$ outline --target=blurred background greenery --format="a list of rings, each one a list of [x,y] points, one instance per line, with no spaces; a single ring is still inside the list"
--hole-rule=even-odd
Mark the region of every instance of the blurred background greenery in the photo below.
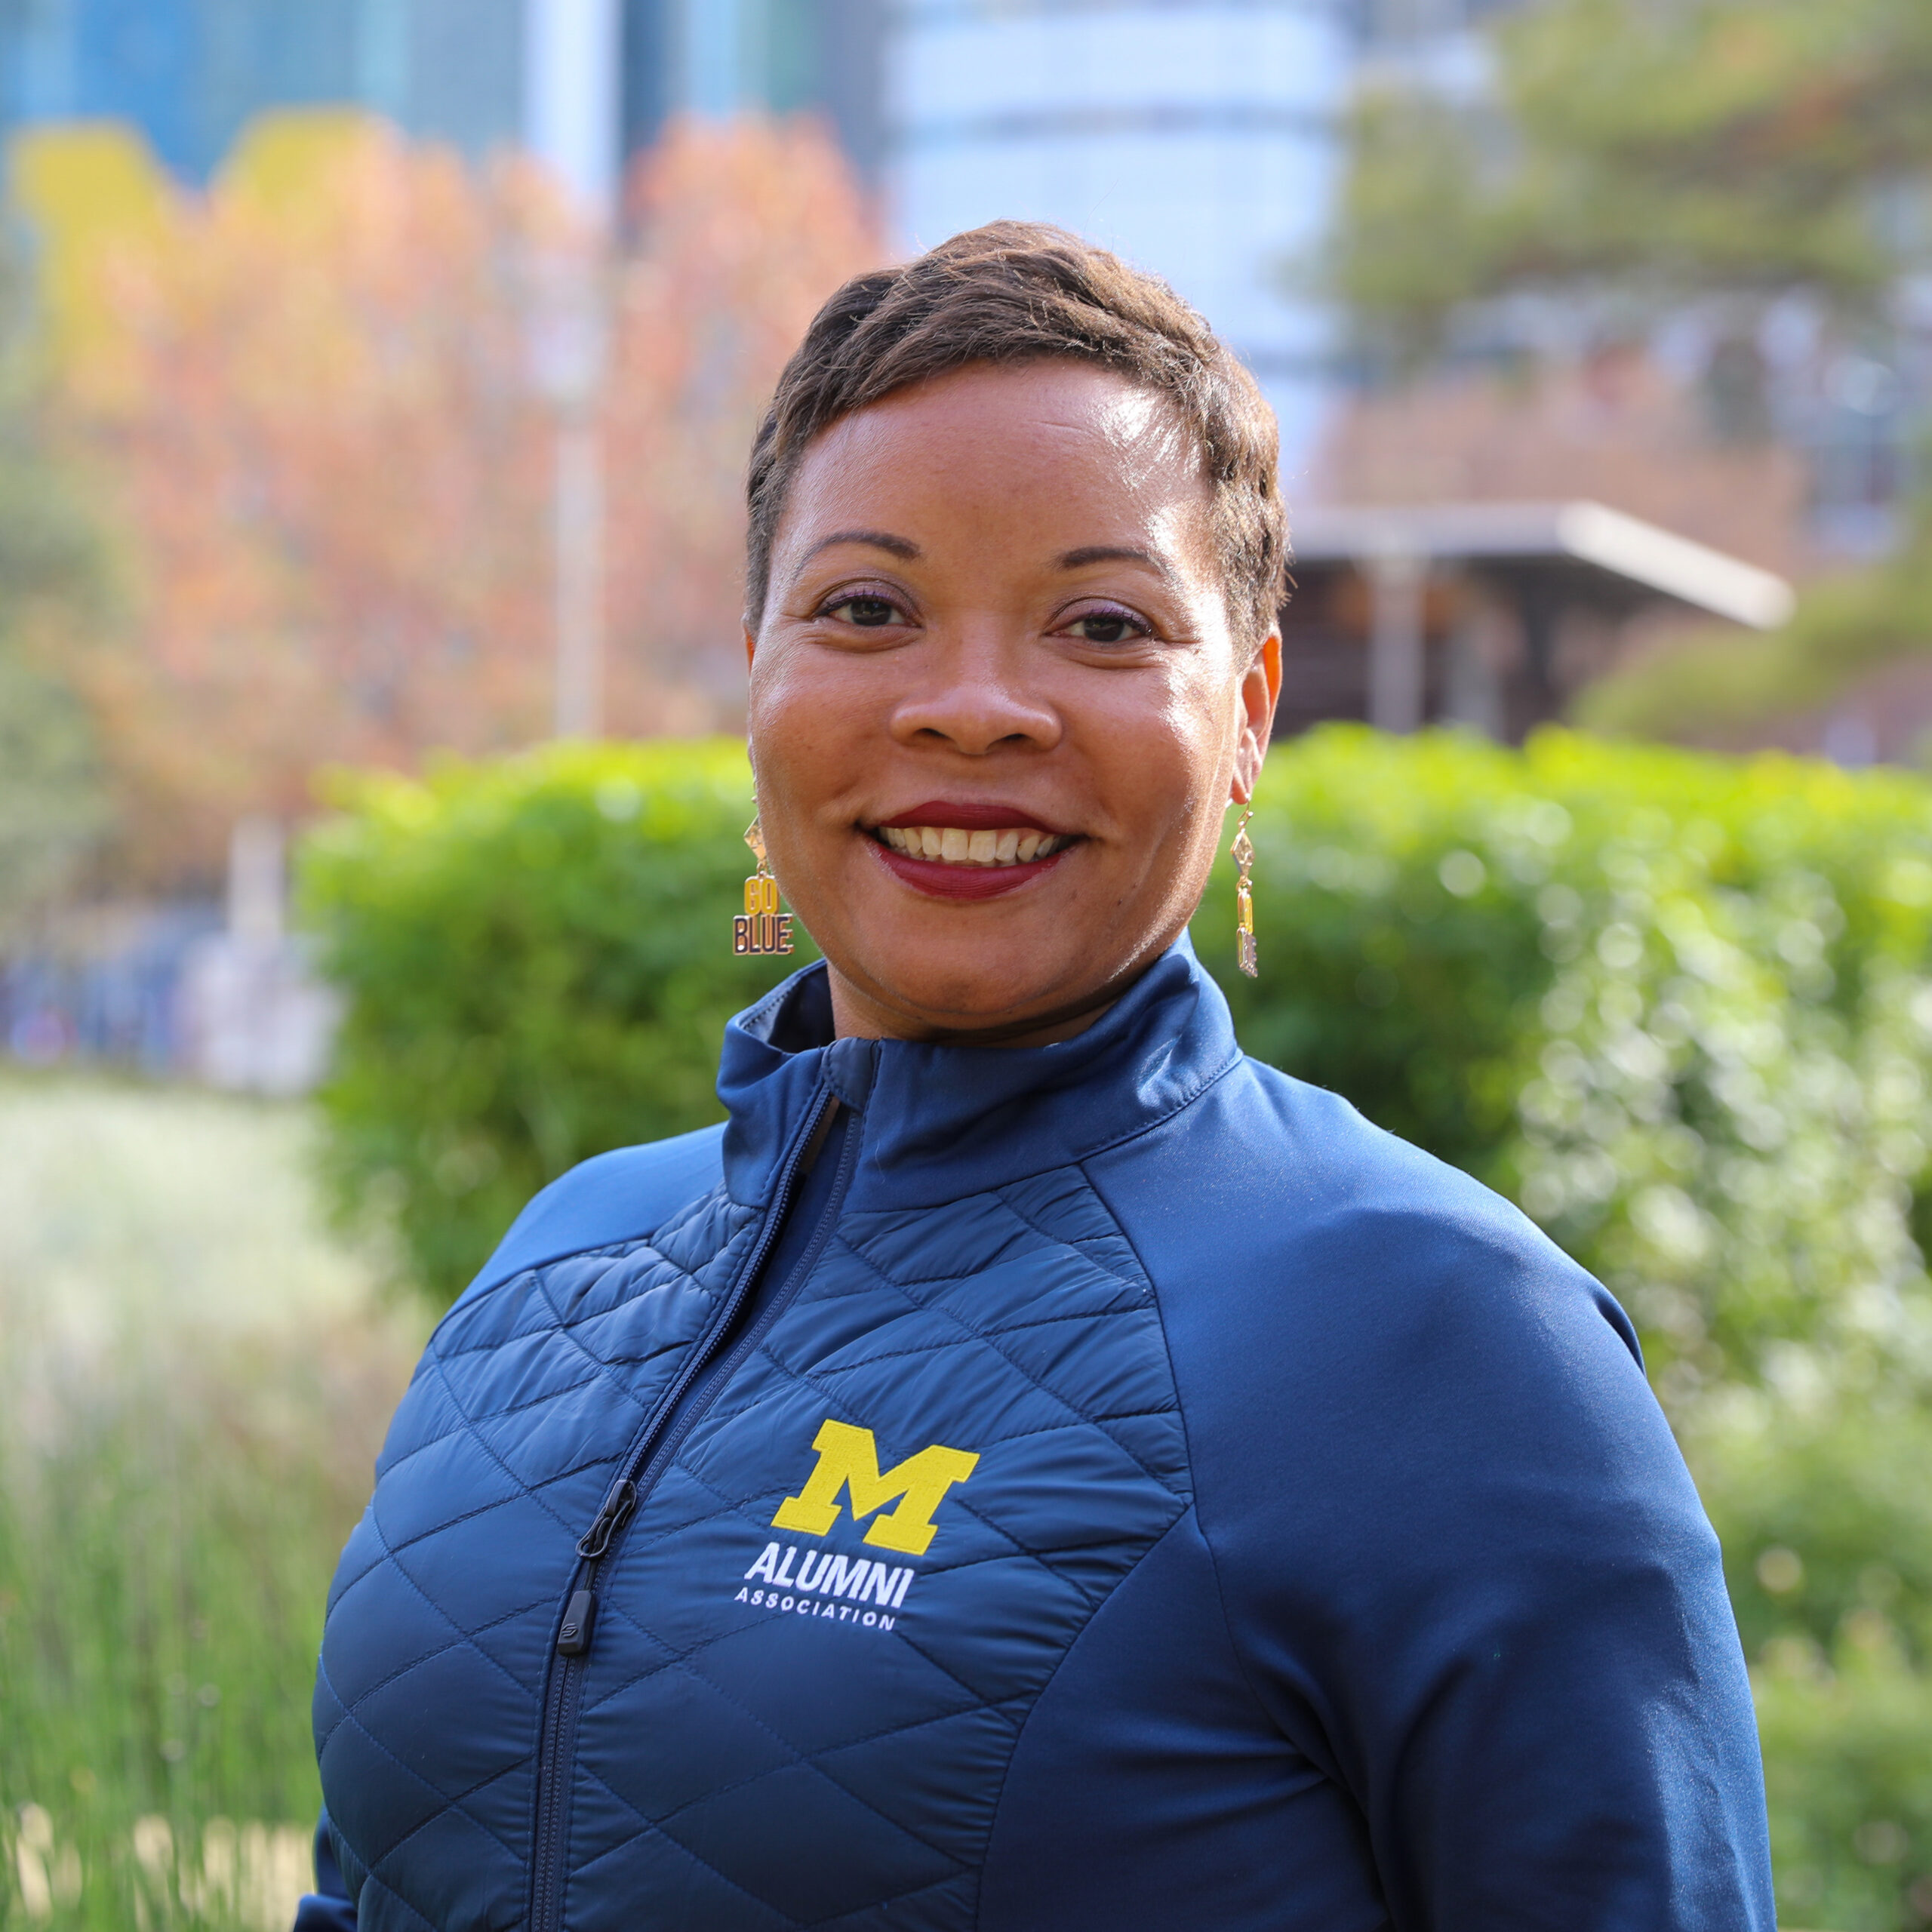
[[[1926,720],[1905,693],[1932,639],[1932,533],[1924,506],[1924,307],[1932,266],[1932,14],[1916,0],[1556,0],[1497,12],[1473,69],[1395,58],[1368,75],[1354,95],[1339,214],[1319,258],[1297,265],[1297,280],[1338,297],[1366,393],[1425,399],[1392,425],[1414,435],[1407,494],[1446,456],[1473,467],[1469,448],[1440,446],[1440,398],[1452,374],[1518,401],[1490,407],[1483,426],[1500,445],[1533,392],[1572,376],[1594,422],[1577,475],[1592,493],[1634,509],[1672,500],[1668,480],[1638,466],[1614,419],[1645,372],[1673,361],[1688,374],[1665,462],[1694,467],[1726,449],[1748,459],[1727,481],[1705,469],[1696,492],[1752,497],[1751,515],[1727,524],[1720,503],[1702,506],[1727,543],[1801,579],[1798,610],[1770,638],[1681,624],[1577,692],[1570,715],[1592,728],[1713,745],[1818,741],[1833,715],[1860,716],[1880,690],[1910,712],[1896,744],[1916,760]],[[1796,451],[1809,528],[1750,487]]]
[[[99,1927],[285,1925],[305,1878],[318,1789],[306,1740],[309,1684],[333,1552],[362,1504],[373,1449],[427,1327],[420,1310],[377,1297],[376,1260],[328,1236],[310,1176],[314,1123],[286,1105],[17,1071],[0,1077],[0,1721],[7,1813],[1,1922]]]

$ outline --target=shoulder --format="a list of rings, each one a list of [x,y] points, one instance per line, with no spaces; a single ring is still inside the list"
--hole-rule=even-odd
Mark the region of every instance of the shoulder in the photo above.
[[[1343,1224],[1359,1238],[1385,1224],[1411,1241],[1423,1223],[1477,1245],[1518,1251],[1577,1273],[1574,1266],[1518,1208],[1470,1175],[1367,1121],[1347,1100],[1247,1058],[1226,1081],[1223,1117],[1199,1122],[1202,1142],[1232,1134],[1254,1149],[1257,1179],[1312,1237]]]
[[[522,1272],[571,1255],[648,1238],[692,1204],[709,1195],[721,1182],[722,1124],[657,1142],[613,1150],[583,1161],[544,1188],[522,1210],[469,1291],[472,1296]]]
[[[1346,1100],[1246,1058],[1189,1106],[1151,1133],[1089,1161],[1094,1179],[1171,1264],[1214,1252],[1254,1261],[1268,1274],[1288,1262],[1352,1263],[1347,1272],[1399,1282],[1412,1294],[1474,1265],[1512,1273],[1522,1269],[1601,1298],[1604,1316],[1628,1335],[1628,1324],[1606,1294],[1516,1208],[1479,1181],[1367,1121]]]
[[[1359,1294],[1379,1303],[1383,1316],[1438,1320],[1454,1312],[1471,1322],[1528,1323],[1542,1331],[1561,1313],[1582,1320],[1593,1337],[1614,1343],[1616,1355],[1641,1371],[1641,1357],[1632,1325],[1611,1294],[1515,1205],[1472,1177],[1371,1123],[1346,1100],[1251,1060],[1242,1070],[1253,1133],[1274,1157],[1282,1232],[1310,1255],[1358,1275]],[[1376,1294],[1375,1284],[1387,1283],[1389,1300]]]
[[[422,1447],[445,1436],[468,1409],[508,1414],[533,1404],[537,1387],[573,1386],[583,1378],[588,1325],[644,1302],[653,1305],[641,1324],[688,1323],[693,1297],[707,1305],[712,1289],[702,1278],[753,1215],[725,1200],[721,1183],[722,1127],[714,1127],[662,1141],[608,1152],[579,1164],[537,1193],[518,1215],[488,1261],[436,1324],[395,1416],[377,1463],[378,1483],[385,1483]],[[558,1336],[568,1338],[548,1368],[537,1365],[544,1349]],[[433,1491],[443,1475],[404,1478]],[[644,1346],[633,1328],[629,1345]]]
[[[1633,1575],[1663,1561],[1709,1584],[1715,1546],[1667,1424],[1647,1386],[1632,1325],[1607,1291],[1509,1203],[1475,1180],[1373,1126],[1338,1098],[1250,1063],[1202,1098],[1208,1109],[1143,1154],[1149,1170],[1095,1177],[1153,1282],[1186,1426],[1204,1532],[1237,1577],[1278,1584],[1275,1607],[1306,1589],[1367,1626],[1385,1594],[1406,1577],[1418,1605],[1490,1586],[1499,1561],[1527,1578],[1554,1568],[1574,1578],[1621,1566]]]
[[[1512,1205],[1472,1178],[1374,1126],[1340,1097],[1248,1060],[1155,1134],[1093,1164],[1092,1176],[1154,1282],[1186,1406],[1205,1426],[1217,1417],[1276,1434],[1366,1427],[1447,1440],[1464,1429],[1476,1435],[1524,1431],[1543,1440],[1604,1426],[1660,1448],[1662,1423],[1644,1383],[1634,1330],[1611,1296]]]

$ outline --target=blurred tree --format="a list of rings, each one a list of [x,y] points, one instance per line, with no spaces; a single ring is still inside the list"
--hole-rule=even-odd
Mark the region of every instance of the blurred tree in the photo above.
[[[1806,586],[1792,622],[1771,635],[1743,635],[1726,628],[1692,630],[1667,649],[1636,657],[1583,692],[1575,711],[1576,721],[1593,730],[1728,746],[1749,742],[1755,734],[1794,716],[1821,711],[1887,666],[1932,652],[1932,501],[1920,500],[1896,554],[1872,566],[1836,574]],[[1921,742],[1917,755],[1924,762],[1932,746]]]
[[[31,228],[35,252],[38,303],[55,344],[65,353],[82,355],[98,369],[125,332],[115,315],[100,264],[103,255],[127,242],[157,244],[168,231],[174,205],[170,183],[137,131],[123,124],[94,122],[30,127],[14,134],[7,147],[11,198]]]
[[[709,703],[680,704],[665,721],[688,729],[735,722],[742,707],[743,485],[751,436],[779,372],[820,305],[838,284],[882,259],[877,230],[838,149],[814,123],[741,121],[725,125],[690,120],[674,123],[657,147],[641,158],[629,187],[629,243],[617,269],[608,405],[614,716],[636,720],[641,708],[626,681],[685,687]]]
[[[17,924],[68,884],[77,863],[106,827],[106,812],[85,709],[69,687],[32,662],[11,641],[0,642],[0,946],[14,937]]]
[[[1496,29],[1494,92],[1475,100],[1395,80],[1365,89],[1352,112],[1349,165],[1327,279],[1355,315],[1359,340],[1377,358],[1410,365],[1440,348],[1453,317],[1472,300],[1530,291],[1592,299],[1623,313],[1697,295],[1809,289],[1854,312],[1870,309],[1908,256],[1932,243],[1927,181],[1932,171],[1932,10],[1912,0],[1551,0]],[[1718,386],[1745,432],[1757,407],[1752,371],[1720,362]]]
[[[18,921],[67,882],[77,862],[106,827],[106,811],[87,715],[62,671],[80,635],[106,620],[108,600],[103,554],[94,525],[54,452],[47,430],[37,364],[29,346],[28,286],[17,255],[0,254],[0,943]]]
[[[292,816],[306,808],[309,771],[321,759],[396,763],[430,743],[504,745],[530,733],[543,714],[545,410],[525,378],[525,339],[514,277],[520,253],[560,229],[563,217],[529,171],[509,165],[474,180],[451,155],[414,152],[374,129],[344,128],[297,185],[273,134],[247,141],[207,197],[171,196],[163,221],[88,257],[99,306],[69,300],[91,323],[57,343],[69,418],[122,512],[134,602],[131,623],[97,641],[80,670],[125,811],[135,866],[162,876],[214,867],[233,817],[250,810]]]
[[[1743,460],[1773,432],[1760,323],[1777,298],[1799,294],[1828,324],[1823,340],[1883,346],[1900,278],[1932,265],[1932,7],[1907,0],[1549,0],[1493,29],[1494,85],[1478,97],[1391,79],[1365,89],[1352,113],[1349,173],[1325,276],[1353,316],[1357,344],[1371,368],[1414,371],[1515,305],[1555,298],[1573,334],[1628,339],[1676,307],[1696,303],[1714,333],[1701,384],[1707,430]],[[1932,509],[1921,505],[1891,558],[1807,586],[1794,623],[1770,638],[1694,632],[1629,663],[1586,697],[1576,716],[1590,727],[1739,746],[1783,734],[1816,743],[1815,719],[1894,665],[1932,650]]]
[[[609,257],[531,165],[505,158],[481,173],[365,123],[332,115],[260,123],[206,196],[168,193],[160,217],[93,223],[100,246],[62,251],[62,371],[70,420],[125,514],[134,620],[85,654],[80,674],[125,806],[135,866],[162,878],[213,868],[238,814],[303,814],[320,764],[410,767],[433,747],[475,754],[529,742],[549,728],[553,657],[555,405],[542,379],[547,303],[560,276],[609,291],[611,352],[597,401],[610,458],[608,597],[617,648],[609,680],[614,730],[689,729],[718,715],[726,677],[701,667],[737,663],[741,463],[754,413],[817,302],[876,252],[863,207],[827,140],[811,128],[678,128],[641,168],[626,235]],[[64,203],[43,170],[39,206],[57,218]]]

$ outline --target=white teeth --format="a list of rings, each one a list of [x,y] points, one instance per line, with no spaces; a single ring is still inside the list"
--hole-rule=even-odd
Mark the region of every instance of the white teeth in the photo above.
[[[891,848],[912,856],[951,863],[995,866],[1024,863],[1053,854],[1069,841],[1066,838],[1029,829],[973,830],[949,827],[879,827],[879,835]]]

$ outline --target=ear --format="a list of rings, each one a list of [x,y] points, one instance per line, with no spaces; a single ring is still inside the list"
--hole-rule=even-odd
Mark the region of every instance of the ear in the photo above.
[[[1268,746],[1281,684],[1281,636],[1277,629],[1263,641],[1241,680],[1238,693],[1240,719],[1230,795],[1235,804],[1246,804],[1251,798]]]
[[[748,669],[751,667],[754,660],[756,643],[755,634],[748,623],[744,625],[743,634]]]

